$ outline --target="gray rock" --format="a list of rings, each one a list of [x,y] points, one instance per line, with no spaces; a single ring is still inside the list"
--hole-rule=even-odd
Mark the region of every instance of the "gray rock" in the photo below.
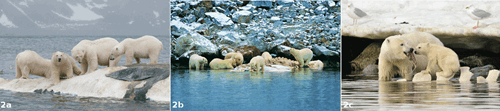
[[[171,34],[177,36],[181,36],[181,35],[189,33],[193,28],[182,22],[178,20],[172,20],[170,26],[171,24]]]
[[[232,17],[232,20],[239,23],[249,23],[251,18],[252,18],[253,15],[252,15],[250,11],[238,11],[234,13]]]
[[[250,5],[251,4],[254,6],[258,7],[259,9],[259,7],[266,8],[273,8],[272,1],[250,1]]]
[[[313,46],[312,50],[315,55],[317,56],[321,56],[323,55],[328,57],[337,56],[339,55],[339,53],[335,51],[332,51],[323,46],[313,45]]]
[[[177,40],[177,44],[175,44],[174,54],[178,56],[179,56],[190,50],[193,50],[198,53],[202,54],[215,55],[217,52],[217,46],[212,43],[210,43],[212,42],[204,37],[204,36],[197,33],[190,33],[180,36]]]
[[[291,6],[294,2],[293,0],[280,0],[275,2],[277,3],[277,4],[281,6],[287,7]]]
[[[157,82],[165,79],[169,77],[170,75],[170,65],[168,64],[133,64],[131,65],[127,65],[128,68],[111,73],[105,76],[121,80],[130,81],[134,81],[133,83],[128,86],[129,90],[128,89],[125,95],[124,98],[129,98],[138,101],[143,101],[147,100],[146,95],[146,94],[151,87]],[[136,88],[135,87],[135,86],[144,81],[146,82],[142,87]]]
[[[491,70],[495,68],[493,65],[484,65],[486,66],[472,68],[470,71],[471,72],[475,75],[472,76],[472,79],[476,79],[478,76],[482,76],[486,78],[489,72],[489,70]]]
[[[314,11],[316,14],[325,14],[327,12],[328,8],[321,5],[317,7]]]
[[[217,43],[222,44],[226,44],[234,46],[236,46],[242,41],[240,40],[246,38],[246,36],[244,35],[238,34],[237,32],[231,31],[220,31],[216,33],[218,37],[218,39],[216,41]]]
[[[223,26],[232,25],[233,23],[233,21],[228,17],[224,14],[223,13],[213,12],[209,12],[205,13],[207,16],[211,18],[214,23],[218,26]]]

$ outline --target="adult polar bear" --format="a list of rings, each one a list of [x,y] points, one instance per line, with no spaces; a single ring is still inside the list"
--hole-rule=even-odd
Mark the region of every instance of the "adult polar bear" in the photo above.
[[[140,58],[149,58],[152,64],[157,64],[160,53],[163,48],[162,42],[160,41],[155,37],[147,35],[144,36],[136,39],[127,38],[115,46],[109,51],[111,51],[111,55],[110,60],[115,60],[116,58],[118,62],[121,55],[125,55],[126,59],[126,65],[130,65],[133,61],[134,57],[136,59],[137,63],[140,63]]]
[[[93,41],[87,40],[83,40],[78,43],[71,51],[73,58],[79,62],[82,70],[82,74],[92,73],[93,71],[97,70],[97,69],[99,65],[104,66],[108,66],[108,67],[117,65],[122,56],[118,57],[117,56],[117,61],[111,61],[110,58],[111,55],[110,50],[112,50],[114,46],[115,46],[120,43],[119,42],[113,38],[105,37],[106,38],[101,38]],[[88,68],[88,73],[87,71]]]
[[[437,45],[443,46],[443,43],[437,38],[430,33],[420,32],[412,32],[406,34],[391,36],[386,38],[382,44],[380,53],[379,58],[379,66],[378,64],[379,70],[378,74],[379,78],[379,81],[390,81],[394,73],[398,73],[402,75],[404,79],[408,80],[412,80],[412,76],[413,74],[425,69],[427,65],[427,57],[422,55],[413,55],[413,48],[417,46],[420,43],[429,43]],[[415,71],[413,71],[414,65],[412,58],[413,56],[417,60]],[[435,74],[432,71],[431,74]]]
[[[74,60],[68,55],[62,52],[56,51],[58,52],[53,53],[51,60],[48,60],[43,58],[35,52],[30,50],[25,50],[17,55],[16,58],[15,62],[16,66],[16,79],[29,79],[29,74],[37,75],[42,77],[51,78],[57,82],[61,81],[60,80],[60,75],[65,75],[68,79],[73,77],[74,73],[78,75],[81,74],[81,70],[77,66]]]

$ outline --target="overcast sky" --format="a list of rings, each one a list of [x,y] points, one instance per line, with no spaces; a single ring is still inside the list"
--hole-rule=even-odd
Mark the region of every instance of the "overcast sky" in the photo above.
[[[170,9],[168,0],[0,0],[0,36],[46,35],[107,35],[169,35],[169,16]]]

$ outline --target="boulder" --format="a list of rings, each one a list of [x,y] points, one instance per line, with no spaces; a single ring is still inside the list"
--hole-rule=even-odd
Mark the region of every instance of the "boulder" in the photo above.
[[[232,20],[230,19],[232,18],[227,17],[225,14],[216,12],[208,12],[204,14],[211,18],[214,23],[218,26],[222,27],[223,26],[233,25],[234,24]]]
[[[252,58],[256,56],[260,56],[261,54],[260,50],[256,47],[252,45],[242,45],[244,46],[239,46],[235,48],[235,52],[239,52],[243,55],[245,62],[243,63],[248,63]]]
[[[197,33],[189,33],[183,35],[177,39],[177,44],[175,44],[174,54],[178,56],[179,56],[190,50],[192,50],[198,53],[200,54],[198,55],[216,55],[217,53],[217,46],[213,44],[210,40],[206,39],[204,36]]]

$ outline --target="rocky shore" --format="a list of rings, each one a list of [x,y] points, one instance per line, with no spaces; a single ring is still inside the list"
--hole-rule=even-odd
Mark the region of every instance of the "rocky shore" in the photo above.
[[[336,1],[292,1],[286,0],[284,1],[171,1],[171,28],[172,32],[171,41],[172,51],[171,56],[172,68],[187,68],[190,55],[195,53],[205,57],[210,61],[215,58],[223,58],[227,53],[238,51],[242,53],[245,59],[244,63],[248,63],[251,58],[267,51],[274,57],[283,57],[294,60],[293,56],[287,51],[291,48],[299,49],[308,48],[314,52],[313,60],[320,60],[324,62],[326,67],[340,67],[340,45],[341,41],[340,36],[340,2]]]

